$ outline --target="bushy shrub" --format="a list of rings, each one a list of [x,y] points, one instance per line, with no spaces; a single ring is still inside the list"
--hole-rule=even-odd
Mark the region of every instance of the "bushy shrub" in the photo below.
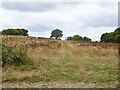
[[[1,32],[0,33],[3,35],[19,35],[28,36],[28,30],[24,29],[6,29]]]
[[[24,66],[22,65],[28,66],[32,65],[32,63],[27,54],[27,50],[25,50],[21,48],[17,50],[18,49],[14,49],[14,51],[11,47],[5,46],[3,43],[2,45],[2,65],[3,67],[7,65],[9,66],[13,65],[17,67],[19,67]]]
[[[12,61],[13,55],[13,53],[12,48],[8,47],[3,44],[2,45],[2,66],[5,66],[6,64],[11,65],[13,64],[13,59]]]

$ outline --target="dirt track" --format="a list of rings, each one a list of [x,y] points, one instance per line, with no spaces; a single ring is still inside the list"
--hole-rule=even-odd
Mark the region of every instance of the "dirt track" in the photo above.
[[[68,81],[70,82],[58,81],[56,81],[52,82],[45,83],[45,82],[34,83],[30,83],[30,84],[22,82],[16,83],[3,83],[2,87],[3,85],[3,88],[89,88],[87,87],[92,88],[116,88],[117,83],[116,81],[116,84],[112,84],[112,83],[109,85],[105,84],[99,85],[98,83],[98,85],[95,83],[88,83],[90,84],[83,82],[79,82],[81,83],[76,82],[72,82]]]

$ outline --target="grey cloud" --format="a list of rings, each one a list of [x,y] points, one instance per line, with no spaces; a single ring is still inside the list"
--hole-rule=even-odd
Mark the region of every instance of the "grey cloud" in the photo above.
[[[38,2],[40,3],[34,2],[3,2],[2,4],[2,8],[9,10],[15,10],[23,12],[38,12],[47,11],[54,8],[55,6],[53,3],[49,4],[51,3],[46,3],[40,2],[42,3]]]
[[[56,9],[57,7],[57,6],[61,5],[65,6],[66,5],[75,5],[79,3],[73,2],[63,2],[65,3],[59,2],[60,3],[56,2],[3,2],[2,5],[3,10],[4,9],[11,10],[15,10],[23,12],[43,12]]]
[[[89,21],[87,21],[85,25],[88,26],[92,26],[97,27],[106,26],[110,27],[109,26],[117,27],[118,25],[118,18],[114,16],[108,16],[110,17],[105,16],[107,17],[101,17],[93,18],[93,20]]]

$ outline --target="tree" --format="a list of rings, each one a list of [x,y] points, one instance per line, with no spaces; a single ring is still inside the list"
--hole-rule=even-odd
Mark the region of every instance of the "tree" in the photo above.
[[[117,28],[114,32],[108,33],[106,33],[102,34],[101,38],[101,42],[109,42],[116,43],[120,43],[120,28]]]
[[[102,34],[102,35],[100,39],[101,39],[101,42],[106,42],[107,41],[106,37],[108,34],[109,33],[106,33]]]
[[[109,36],[109,42],[115,43],[115,36],[114,32],[112,32],[108,34]]]
[[[3,36],[4,35],[19,35],[28,36],[27,32],[28,34],[28,30],[22,29],[6,29],[1,32]]]
[[[72,40],[82,40],[82,37],[78,35],[74,35],[72,38]]]
[[[55,39],[60,39],[63,35],[61,30],[57,29],[56,29],[52,31],[50,38],[55,37]]]
[[[68,38],[67,36],[67,40],[75,40],[88,41],[92,41],[90,38],[86,37],[82,37],[78,35],[74,35],[73,37],[69,36]]]
[[[120,34],[120,27],[118,28],[114,31],[114,34]]]
[[[115,36],[115,41],[116,43],[120,43],[120,34],[119,34]]]
[[[68,39],[66,40],[72,40],[72,37],[70,36],[66,38]]]
[[[91,39],[87,37],[83,37],[82,40],[83,41],[91,41]]]

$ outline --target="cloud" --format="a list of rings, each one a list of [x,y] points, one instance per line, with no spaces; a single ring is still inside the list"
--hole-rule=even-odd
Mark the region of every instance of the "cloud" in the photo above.
[[[45,12],[50,10],[54,10],[59,4],[59,6],[62,5],[66,5],[66,3],[64,2],[3,2],[2,4],[2,8],[8,10],[13,10],[23,12]],[[78,3],[76,2],[67,2],[67,5],[75,5]]]
[[[24,28],[29,30],[29,34],[33,36],[37,36],[48,37],[50,36],[51,31],[57,28],[63,30],[64,38],[63,36],[63,40],[65,37],[72,36],[76,34],[78,34],[82,36],[86,36],[91,38],[94,40],[99,40],[102,33],[104,33],[108,31],[111,32],[115,30],[115,27],[117,27],[117,22],[118,18],[117,17],[118,13],[117,8],[117,3],[44,3],[46,2],[42,3],[20,3],[14,3],[10,2],[12,3],[4,3],[2,8],[0,8],[0,12],[2,12],[2,16],[1,14],[0,17],[2,21],[2,27],[0,28],[1,30],[7,28]]]
[[[3,2],[2,4],[2,8],[3,8],[7,10],[15,10],[23,12],[42,12],[47,11],[54,8],[55,5],[54,4],[50,5],[52,4],[41,2],[43,3],[29,2]],[[47,7],[46,8],[46,6],[47,6]]]

